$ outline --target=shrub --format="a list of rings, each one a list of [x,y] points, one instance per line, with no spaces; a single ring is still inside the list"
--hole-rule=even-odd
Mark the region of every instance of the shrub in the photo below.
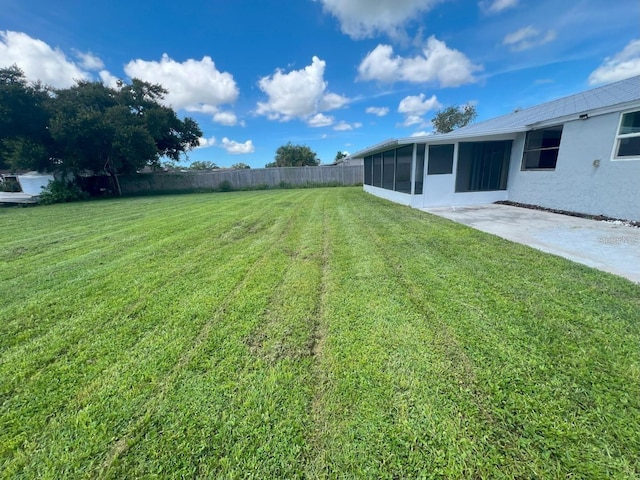
[[[234,190],[234,189],[230,181],[226,180],[223,180],[219,185],[218,187],[221,192],[229,192]]]
[[[63,180],[54,180],[49,182],[40,195],[40,203],[45,205],[83,200],[88,199],[88,194],[80,189],[81,188],[72,181],[67,182]]]

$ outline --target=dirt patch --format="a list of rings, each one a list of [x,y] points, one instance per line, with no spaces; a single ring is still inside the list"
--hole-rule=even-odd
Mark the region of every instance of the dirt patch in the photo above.
[[[548,208],[535,205],[521,203],[509,201],[496,201],[495,204],[505,205],[542,211],[581,218],[589,219],[593,220],[619,223],[628,226],[640,228],[640,221],[634,221],[605,216],[603,215],[593,215],[570,211]]]

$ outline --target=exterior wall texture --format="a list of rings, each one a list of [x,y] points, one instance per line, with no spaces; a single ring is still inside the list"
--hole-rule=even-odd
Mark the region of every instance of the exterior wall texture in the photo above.
[[[620,118],[619,112],[581,120],[576,120],[564,124],[556,167],[553,171],[537,170],[521,171],[521,165],[525,134],[520,134],[513,145],[508,184],[508,200],[515,202],[594,215],[600,215],[631,220],[640,221],[640,160],[611,160],[612,153]],[[600,164],[595,166],[594,161]]]
[[[219,189],[221,182],[228,181],[233,189],[245,189],[265,186],[272,187],[277,187],[284,183],[295,186],[302,186],[307,184],[328,185],[340,184],[346,186],[359,185],[363,184],[363,166],[334,166],[332,167],[285,167],[258,169],[232,170],[205,172],[155,173],[119,176],[119,180],[123,194],[135,194],[157,192],[177,192]]]

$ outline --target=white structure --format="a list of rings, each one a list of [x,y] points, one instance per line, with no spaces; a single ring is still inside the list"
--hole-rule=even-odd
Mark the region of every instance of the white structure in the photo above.
[[[504,200],[581,213],[640,221],[640,75],[632,78],[464,127],[446,134],[390,140],[351,155],[365,160],[364,191],[415,208],[483,204]]]
[[[44,174],[36,172],[29,172],[29,173],[18,175],[0,175],[0,181],[8,181],[12,180],[17,182],[21,189],[21,192],[0,192],[0,203],[35,203],[39,200],[39,196],[43,188],[47,187],[48,183],[54,180],[54,176],[50,174]]]

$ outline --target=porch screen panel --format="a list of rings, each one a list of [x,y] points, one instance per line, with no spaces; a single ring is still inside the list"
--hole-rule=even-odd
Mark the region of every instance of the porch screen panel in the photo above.
[[[382,154],[377,154],[373,156],[373,175],[372,173],[373,181],[373,186],[382,187]]]
[[[395,149],[390,151],[384,152],[383,157],[383,181],[382,188],[392,190],[394,189],[395,165]]]
[[[429,154],[427,175],[451,174],[453,170],[454,144],[447,144],[443,145],[429,145]]]
[[[368,156],[364,158],[364,184],[367,185],[372,185],[373,179],[373,158],[372,156]]]
[[[413,144],[396,149],[396,165],[395,186],[395,190],[402,193],[411,193],[411,168],[413,152]]]
[[[456,192],[490,191],[501,190],[506,190],[508,169],[511,152],[512,141],[479,142],[463,142],[459,144],[458,163],[456,179]]]
[[[424,163],[425,159],[425,150],[426,152],[425,144],[418,144],[417,147],[416,159],[415,182],[414,194],[419,195],[423,194]]]

